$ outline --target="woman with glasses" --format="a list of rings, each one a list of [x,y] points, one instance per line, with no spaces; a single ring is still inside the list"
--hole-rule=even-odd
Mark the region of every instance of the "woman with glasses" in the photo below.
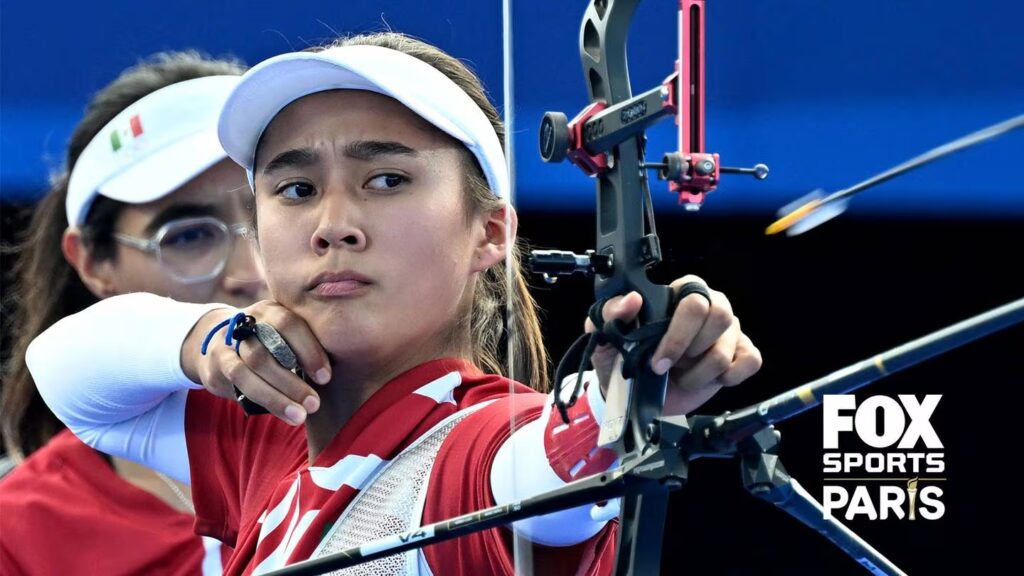
[[[7,454],[23,461],[0,484],[0,570],[7,574],[220,574],[224,552],[213,539],[202,539],[193,533],[194,509],[188,485],[150,468],[95,451],[74,437],[46,407],[25,364],[25,351],[33,338],[57,321],[109,296],[143,291],[201,305],[212,302],[244,306],[260,298],[265,287],[251,248],[249,197],[244,171],[228,160],[215,135],[219,110],[244,69],[235,61],[205,59],[194,53],[167,53],[128,70],[96,95],[70,139],[64,170],[53,177],[51,189],[38,205],[19,251],[16,273],[17,334],[9,364],[5,368],[0,417]],[[125,355],[125,368],[131,370],[131,355]]]
[[[62,321],[34,341],[28,360],[53,409],[87,442],[191,479],[196,501],[198,530],[234,544],[228,574],[253,574],[527,496],[612,467],[615,453],[596,444],[615,350],[599,347],[580,396],[563,423],[547,389],[547,361],[536,309],[518,265],[515,214],[501,140],[503,125],[479,80],[463,63],[435,47],[398,33],[346,37],[330,47],[278,56],[250,69],[227,101],[219,123],[220,139],[231,157],[246,169],[254,196],[259,247],[272,299],[236,310],[206,310],[137,294],[112,299]],[[742,383],[761,366],[759,353],[739,326],[725,295],[684,277],[675,286],[693,281],[697,292],[684,297],[651,360],[651,369],[669,378],[668,410],[691,411],[722,387]],[[519,533],[533,543],[538,574],[606,574],[612,570],[615,512],[608,506],[585,506],[517,524]],[[514,574],[511,533],[494,529],[379,560],[351,574]],[[603,318],[631,322],[640,311],[641,297],[634,293],[608,301]],[[68,343],[85,334],[96,334],[58,370],[46,363]],[[124,351],[164,377],[141,380],[120,361]],[[504,378],[506,354],[526,386]],[[245,403],[262,405],[271,415],[246,416]],[[146,448],[154,443],[178,448],[155,454]],[[83,377],[66,377],[70,365]],[[225,325],[239,340],[225,339]]]

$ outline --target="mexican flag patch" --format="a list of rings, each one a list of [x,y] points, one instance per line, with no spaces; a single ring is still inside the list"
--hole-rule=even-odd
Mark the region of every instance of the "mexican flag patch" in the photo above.
[[[134,115],[129,120],[129,127],[122,129],[116,129],[110,133],[110,139],[112,150],[116,152],[120,149],[131,139],[137,138],[143,134],[143,127],[139,115]]]

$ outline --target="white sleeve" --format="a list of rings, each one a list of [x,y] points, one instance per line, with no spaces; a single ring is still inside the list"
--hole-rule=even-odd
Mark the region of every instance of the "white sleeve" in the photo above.
[[[564,486],[569,481],[612,468],[617,464],[613,452],[596,446],[597,431],[603,415],[604,405],[596,375],[592,370],[584,373],[585,390],[570,413],[570,425],[563,424],[559,413],[553,409],[554,391],[550,394],[540,417],[518,429],[499,449],[491,469],[491,490],[497,505],[504,505]],[[615,500],[604,506],[588,505],[516,522],[513,526],[517,533],[533,542],[550,546],[569,546],[585,541],[599,532],[609,519],[618,515],[619,500]],[[564,380],[563,398],[567,400],[576,381],[576,373]]]
[[[62,319],[33,340],[26,353],[26,363],[41,395],[53,413],[85,443],[105,453],[135,461],[187,483],[190,473],[184,431],[185,400],[189,389],[203,388],[185,375],[180,365],[181,344],[200,317],[211,309],[224,308],[228,318],[234,308],[221,304],[187,304],[150,294],[136,293],[106,299],[77,314]]]

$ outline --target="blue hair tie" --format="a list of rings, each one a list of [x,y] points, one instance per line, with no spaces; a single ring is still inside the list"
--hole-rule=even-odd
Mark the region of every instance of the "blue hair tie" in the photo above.
[[[225,336],[225,344],[230,346],[234,340],[234,349],[238,354],[240,343],[244,340],[249,337],[254,333],[255,325],[255,318],[242,312],[238,312],[233,316],[219,323],[209,331],[204,340],[201,347],[201,354],[206,356],[209,345],[216,333],[226,326],[227,330]]]

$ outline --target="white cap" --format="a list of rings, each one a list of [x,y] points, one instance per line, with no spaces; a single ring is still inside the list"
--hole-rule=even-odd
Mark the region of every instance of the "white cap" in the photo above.
[[[314,93],[337,89],[350,89],[371,91],[394,98],[436,127],[464,144],[476,157],[493,192],[500,198],[509,198],[509,179],[501,144],[490,122],[476,103],[457,85],[441,72],[425,62],[399,51],[377,46],[356,45],[331,48],[320,52],[294,52],[271,58],[251,68],[225,104],[219,123],[220,142],[231,158],[246,169],[252,185],[256,147],[265,129],[279,112],[293,101]]]
[[[227,156],[217,138],[217,120],[226,99],[241,77],[224,75],[205,77],[179,82],[153,92],[130,105],[106,125],[89,143],[77,160],[71,172],[66,203],[66,209],[69,225],[82,225],[97,194],[122,202],[137,204],[154,201],[174,191]]]

